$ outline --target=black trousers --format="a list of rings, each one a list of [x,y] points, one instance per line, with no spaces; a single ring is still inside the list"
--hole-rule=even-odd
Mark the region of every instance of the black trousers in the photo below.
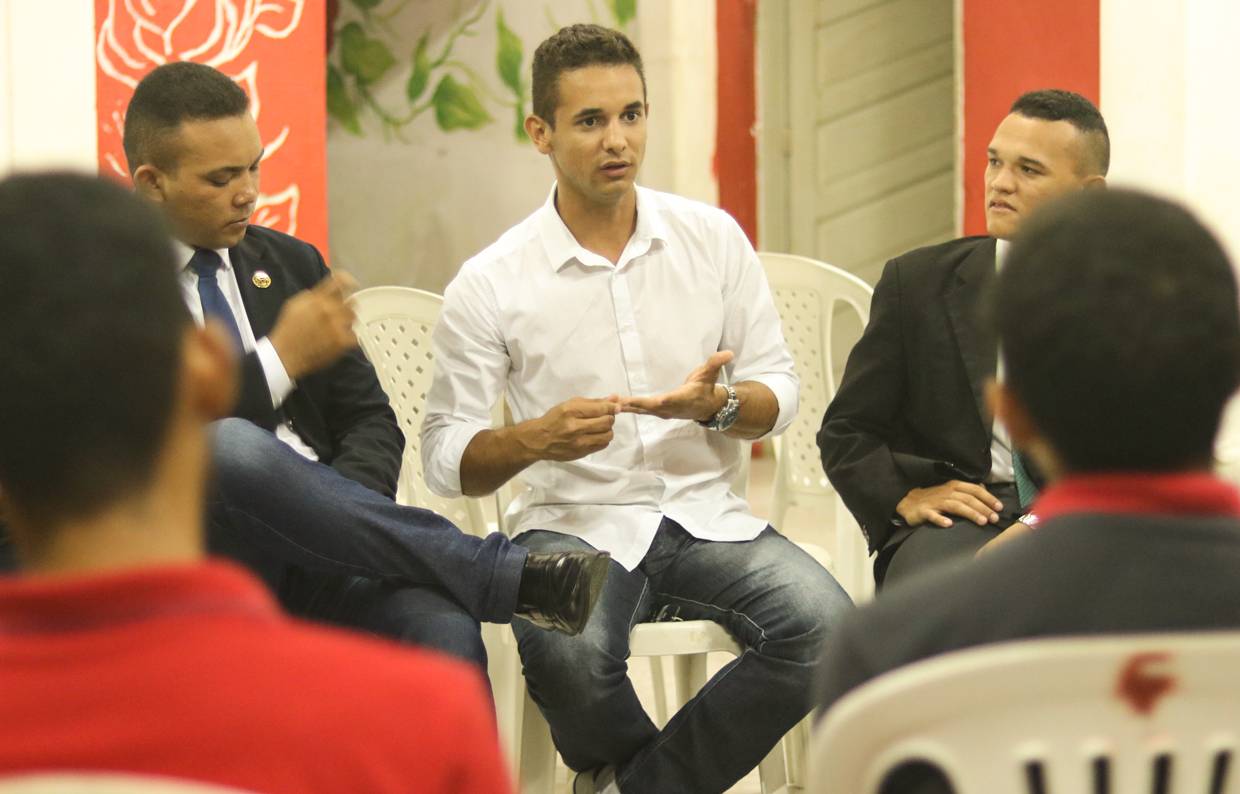
[[[874,567],[876,586],[882,588],[943,564],[970,558],[986,543],[1019,518],[1024,512],[1020,505],[1015,485],[1010,483],[998,483],[985,486],[1002,504],[998,523],[983,527],[964,519],[959,519],[949,527],[926,524],[897,531],[876,557]]]

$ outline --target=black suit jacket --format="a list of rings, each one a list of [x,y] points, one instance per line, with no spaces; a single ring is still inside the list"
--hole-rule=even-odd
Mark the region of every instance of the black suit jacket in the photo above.
[[[315,451],[321,461],[335,468],[339,473],[389,497],[394,497],[405,440],[372,365],[359,348],[351,351],[327,368],[301,378],[279,410],[273,409],[267,382],[255,353],[244,357],[241,395],[234,414],[272,431],[286,417],[299,436]],[[269,335],[285,302],[296,293],[309,288],[329,274],[319,253],[313,246],[280,232],[251,225],[241,243],[228,251],[255,339]],[[253,276],[261,270],[271,279],[268,288],[258,287]]]
[[[992,428],[983,393],[985,381],[995,373],[997,342],[979,323],[979,302],[995,277],[995,239],[987,237],[968,237],[910,252],[888,262],[873,294],[869,324],[848,358],[841,386],[827,410],[817,438],[826,474],[867,535],[871,551],[879,550],[893,537],[895,506],[909,490],[955,479],[982,482],[990,471]]]

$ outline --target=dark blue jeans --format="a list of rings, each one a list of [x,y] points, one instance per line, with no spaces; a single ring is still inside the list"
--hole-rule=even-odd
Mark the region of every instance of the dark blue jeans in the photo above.
[[[529,690],[550,725],[555,744],[568,766],[579,771],[614,765],[621,790],[635,794],[723,792],[748,772],[811,708],[811,681],[829,635],[852,602],[827,571],[811,557],[770,527],[751,542],[698,541],[665,517],[651,547],[638,568],[630,573],[613,561],[603,592],[584,632],[576,637],[539,630],[523,620],[513,622]],[[639,703],[627,673],[630,631],[636,623],[653,620],[712,620],[724,626],[747,650],[724,667],[660,732]],[[566,534],[537,530],[522,534],[515,541],[537,551],[590,549],[584,541]]]
[[[448,520],[432,512],[399,504],[341,475],[328,466],[305,459],[272,434],[244,420],[227,419],[214,424],[213,482],[207,496],[209,551],[241,562],[265,580],[288,610],[295,615],[359,629],[442,650],[486,666],[480,634],[479,622],[509,622],[517,604],[517,591],[527,552],[496,532],[483,539],[463,533]]]

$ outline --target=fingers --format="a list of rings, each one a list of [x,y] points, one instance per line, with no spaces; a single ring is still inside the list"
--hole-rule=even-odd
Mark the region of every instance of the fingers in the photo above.
[[[923,520],[924,521],[932,523],[943,528],[951,527],[954,522],[951,518],[936,510],[930,509],[926,509]]]
[[[561,404],[565,414],[581,418],[590,418],[604,416],[613,416],[621,411],[621,403],[617,400],[610,397],[606,399],[575,398]]]
[[[988,506],[992,510],[1001,510],[1003,507],[1002,502],[995,497],[981,484],[972,483],[960,481],[951,481],[949,484],[954,486],[957,491],[962,491]]]
[[[646,414],[654,413],[660,408],[663,401],[661,397],[626,397],[620,399],[619,406],[620,411],[625,413]]]

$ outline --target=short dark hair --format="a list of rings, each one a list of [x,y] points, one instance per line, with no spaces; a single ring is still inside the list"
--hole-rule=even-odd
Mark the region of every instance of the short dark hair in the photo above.
[[[0,434],[0,491],[31,520],[43,525],[87,515],[146,486],[170,419],[185,328],[191,320],[180,295],[171,241],[156,210],[121,186],[95,177],[60,173],[17,175],[0,182]]]
[[[997,280],[991,315],[1005,363],[1005,380],[1069,471],[1172,471],[1210,464],[1223,408],[1240,381],[1240,313],[1233,270],[1219,242],[1190,212],[1171,202],[1129,190],[1085,190],[1056,201],[1034,214],[1014,242]]]
[[[1097,107],[1088,99],[1077,93],[1060,89],[1043,89],[1022,94],[1011,106],[1010,112],[1030,118],[1052,121],[1066,121],[1082,133],[1087,161],[1079,163],[1082,173],[1095,173],[1105,176],[1109,168],[1110,153],[1109,136],[1104,119]]]
[[[630,65],[636,70],[642,82],[643,98],[647,89],[641,57],[634,45],[623,33],[594,24],[575,24],[563,28],[541,43],[535,51],[532,64],[532,107],[534,114],[554,128],[554,117],[558,104],[558,81],[562,72],[594,65]]]
[[[176,131],[183,122],[235,117],[247,112],[250,100],[242,88],[230,78],[212,67],[196,63],[182,61],[161,65],[146,75],[138,84],[128,105],[124,125],[123,146],[131,175],[143,163],[150,163],[166,171],[175,167],[175,153],[170,145],[169,134]]]

